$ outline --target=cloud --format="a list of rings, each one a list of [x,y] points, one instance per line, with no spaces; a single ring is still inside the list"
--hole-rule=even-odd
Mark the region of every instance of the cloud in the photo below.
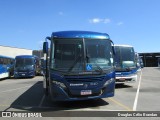
[[[104,24],[105,22],[106,24],[111,22],[111,20],[107,18],[103,20]]]
[[[98,23],[102,23],[106,24],[111,22],[111,20],[107,18],[104,19],[100,18],[92,18],[94,19],[89,19],[89,22],[94,24]]]
[[[103,20],[99,18],[92,18],[94,19],[90,19],[89,22],[92,23],[99,23]]]
[[[122,22],[118,22],[117,25],[119,26],[125,24]]]

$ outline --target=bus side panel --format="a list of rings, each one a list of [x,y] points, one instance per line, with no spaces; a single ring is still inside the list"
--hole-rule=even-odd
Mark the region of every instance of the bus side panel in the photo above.
[[[9,73],[5,65],[0,65],[0,79],[6,78],[9,77]]]

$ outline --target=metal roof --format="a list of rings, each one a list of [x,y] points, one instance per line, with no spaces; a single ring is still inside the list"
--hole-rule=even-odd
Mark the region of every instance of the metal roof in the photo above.
[[[128,47],[132,47],[134,46],[128,45],[120,44],[116,44],[113,46],[117,46]]]
[[[7,58],[14,59],[14,58],[2,55],[0,55],[0,58]]]
[[[160,57],[160,52],[154,52],[156,53],[151,52],[153,53],[139,53],[139,56],[151,56]]]

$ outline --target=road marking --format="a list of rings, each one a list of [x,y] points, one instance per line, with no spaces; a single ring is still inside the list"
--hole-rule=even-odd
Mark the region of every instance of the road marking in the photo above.
[[[34,85],[30,85],[26,86],[14,89],[7,90],[5,91],[1,91],[0,93],[3,93],[13,91],[25,88],[33,86]],[[41,83],[37,84],[35,85],[38,85],[43,84]]]
[[[40,102],[39,107],[42,107],[43,102],[45,98],[45,96],[44,94]]]
[[[112,98],[109,98],[109,100],[115,103],[120,106],[129,111],[132,111],[132,109],[125,105]]]
[[[141,69],[140,79],[139,77],[139,82],[136,95],[133,107],[133,111],[136,111],[138,99],[140,86],[141,82],[142,75],[142,71]]]

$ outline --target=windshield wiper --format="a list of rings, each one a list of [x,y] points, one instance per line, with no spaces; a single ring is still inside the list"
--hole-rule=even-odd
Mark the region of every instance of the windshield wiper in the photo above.
[[[67,72],[73,71],[72,70],[77,63],[80,59],[81,57],[82,59],[82,54],[79,54],[76,59],[72,65],[68,70]]]
[[[103,72],[104,72],[102,68],[95,63],[96,67],[98,68],[98,72],[100,72],[101,75]],[[97,69],[95,70],[96,72],[97,70]]]

